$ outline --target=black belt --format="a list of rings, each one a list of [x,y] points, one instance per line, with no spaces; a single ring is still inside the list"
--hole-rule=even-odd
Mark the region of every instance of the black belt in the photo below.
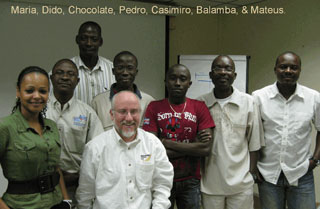
[[[26,181],[9,181],[8,183],[8,187],[6,191],[6,193],[11,194],[27,194],[40,193],[42,194],[52,192],[57,184],[59,183],[60,177],[60,176],[58,172],[54,172],[54,173],[47,174],[40,176],[37,178],[32,180]]]

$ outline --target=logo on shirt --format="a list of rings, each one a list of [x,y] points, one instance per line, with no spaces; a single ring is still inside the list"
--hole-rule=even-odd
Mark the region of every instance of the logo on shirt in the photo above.
[[[197,122],[197,116],[192,114],[193,113],[188,112],[180,113],[175,112],[175,113],[168,112],[164,113],[160,112],[161,113],[157,113],[157,120],[159,121],[168,119],[173,118],[183,119],[189,121],[191,121],[195,123]]]
[[[145,125],[149,125],[150,123],[150,119],[148,118],[144,118],[143,124]]]
[[[180,127],[181,127],[180,123],[180,119],[173,117],[174,118],[169,118],[166,125],[167,135],[166,137],[170,139],[174,139],[175,142],[178,137],[181,131]]]
[[[78,116],[80,117],[73,117],[73,123],[74,125],[82,127],[86,125],[87,121],[87,117],[83,115]]]
[[[151,158],[151,154],[144,154],[146,155],[141,155],[141,159],[142,161],[146,161],[146,162],[150,160]]]

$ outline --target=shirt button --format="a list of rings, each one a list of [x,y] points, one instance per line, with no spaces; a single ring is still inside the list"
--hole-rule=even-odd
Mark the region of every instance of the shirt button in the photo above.
[[[128,164],[128,166],[131,166],[131,164]]]
[[[129,183],[132,183],[132,180],[129,180]]]
[[[130,150],[130,147],[127,149]]]
[[[134,199],[132,198],[134,197],[130,197],[130,200]]]

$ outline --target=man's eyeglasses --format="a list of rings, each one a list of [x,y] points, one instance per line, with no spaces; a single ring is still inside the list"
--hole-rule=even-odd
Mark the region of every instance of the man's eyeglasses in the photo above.
[[[128,111],[124,109],[119,109],[117,110],[112,110],[115,112],[121,115],[122,116],[126,116],[130,113],[131,116],[135,116],[139,114],[140,113],[140,109],[132,109]]]

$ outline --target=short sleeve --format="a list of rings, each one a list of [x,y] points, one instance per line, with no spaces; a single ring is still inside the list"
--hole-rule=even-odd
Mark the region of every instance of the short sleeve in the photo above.
[[[102,133],[103,133],[103,127],[101,122],[99,118],[96,113],[95,113],[93,109],[89,108],[92,110],[89,110],[90,119],[89,124],[89,129],[88,134],[86,143],[87,142],[91,140],[95,137]]]
[[[145,115],[142,122],[143,124],[142,128],[146,131],[150,132],[154,132],[157,133],[158,131],[158,126],[156,112],[155,114],[157,107],[155,102],[150,102],[145,112]]]
[[[198,125],[198,129],[199,131],[202,130],[209,128],[214,128],[215,126],[213,119],[210,114],[209,110],[203,101],[198,101],[198,104],[196,106],[197,113],[197,117],[199,122]]]
[[[314,115],[315,113],[314,118],[314,125],[317,131],[320,131],[320,95],[318,92],[315,97],[315,108],[314,113],[315,111]]]
[[[252,99],[252,110],[253,111],[249,112],[249,119],[250,127],[248,137],[249,147],[249,151],[256,151],[260,149],[261,147],[265,145],[264,139],[264,135],[262,123],[258,107],[258,106]]]

